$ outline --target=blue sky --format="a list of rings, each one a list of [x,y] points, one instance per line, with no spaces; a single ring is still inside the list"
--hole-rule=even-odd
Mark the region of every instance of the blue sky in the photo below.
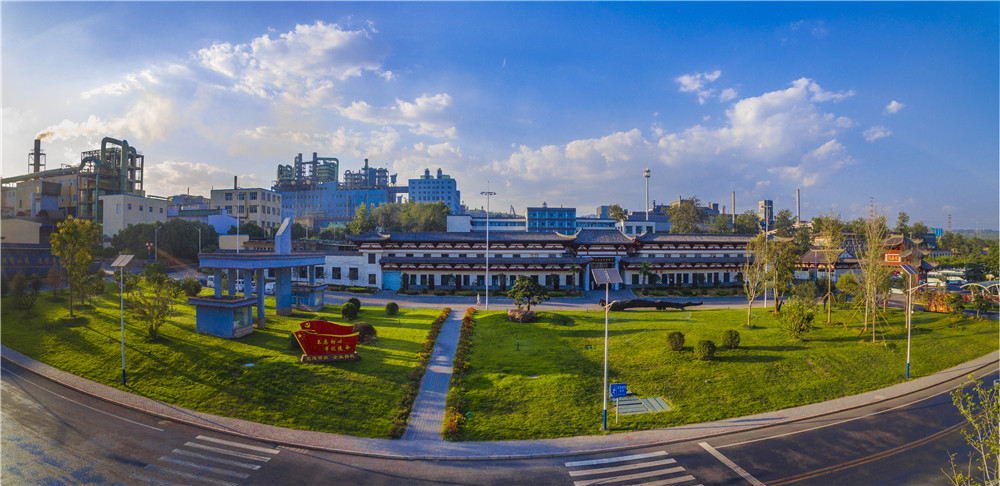
[[[801,189],[803,217],[834,211],[849,220],[863,215],[871,198],[893,224],[900,210],[933,227],[946,227],[950,214],[953,229],[997,228],[1000,211],[1000,56],[999,3],[234,3],[4,3],[0,4],[2,16],[3,176],[25,173],[33,138],[43,133],[49,168],[79,162],[79,152],[97,146],[103,137],[124,138],[146,155],[146,191],[153,195],[200,194],[231,185],[234,174],[245,187],[272,185],[277,165],[290,163],[297,153],[339,157],[342,169],[357,170],[365,158],[406,180],[438,167],[457,178],[466,205],[484,207],[486,186],[497,193],[490,206],[566,205],[588,215],[604,203],[641,211],[644,195],[642,168],[651,168],[650,199],[663,201],[692,196],[730,208],[731,191],[736,191],[738,213],[755,208],[757,199],[773,199],[776,207],[794,209],[796,188]]]

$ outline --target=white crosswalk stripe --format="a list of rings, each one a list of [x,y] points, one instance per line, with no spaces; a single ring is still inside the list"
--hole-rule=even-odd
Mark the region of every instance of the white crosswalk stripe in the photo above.
[[[647,453],[626,455],[578,461],[565,462],[565,466],[570,469],[568,473],[573,478],[582,478],[574,481],[574,486],[589,486],[603,484],[609,484],[622,485],[626,484],[652,486],[680,484],[697,481],[693,475],[685,474],[685,468],[677,464],[675,459],[664,457],[668,455],[664,450]]]
[[[264,447],[209,436],[199,435],[193,440],[185,443],[182,448],[174,448],[169,455],[160,457],[155,464],[148,464],[142,473],[134,473],[131,477],[145,483],[166,486],[177,484],[190,484],[193,479],[199,484],[207,484],[221,486],[239,486],[234,480],[248,479],[253,472],[258,470],[275,455],[279,453],[279,449]],[[239,449],[259,453],[255,454],[232,449]]]

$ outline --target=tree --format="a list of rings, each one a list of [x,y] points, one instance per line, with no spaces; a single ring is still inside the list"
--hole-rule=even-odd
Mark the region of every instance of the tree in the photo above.
[[[575,292],[578,285],[583,284],[580,281],[579,275],[581,268],[577,264],[573,264],[569,266],[569,270],[574,277],[573,282],[573,286],[572,290]]]
[[[827,270],[827,291],[824,299],[827,310],[827,324],[832,324],[832,284],[835,267],[843,251],[844,232],[845,226],[839,215],[832,212],[813,219],[813,229],[821,235],[819,240],[823,257]]]
[[[765,247],[766,238],[763,234],[758,236],[748,241],[746,249],[746,261],[741,270],[743,282],[743,286],[748,302],[747,327],[751,327],[751,313],[753,301],[762,293],[767,276],[766,267],[767,261]]]
[[[18,272],[13,278],[10,283],[10,294],[15,300],[17,307],[26,310],[25,317],[30,316],[31,310],[37,299],[41,288],[41,282],[36,276],[29,281],[23,272]]]
[[[868,330],[868,322],[872,321],[873,343],[875,340],[875,334],[879,295],[886,286],[885,282],[889,277],[889,270],[883,265],[884,253],[884,244],[888,231],[884,216],[877,213],[877,209],[873,204],[870,208],[866,223],[864,237],[867,243],[864,250],[858,254],[861,293],[860,297],[865,308],[864,330]]]
[[[54,264],[49,270],[46,277],[46,282],[47,286],[51,289],[53,296],[58,296],[58,291],[62,286],[64,281],[63,276],[58,267]]]
[[[780,209],[776,215],[773,228],[775,231],[775,235],[784,238],[792,237],[795,230],[795,219],[791,209]]]
[[[761,232],[758,215],[753,211],[749,210],[736,216],[736,222],[733,227],[732,232],[735,234],[752,235],[756,235]]]
[[[653,274],[652,268],[651,264],[647,261],[642,261],[638,270],[638,271],[642,285],[642,292],[645,293],[645,286],[649,276]]]
[[[727,234],[731,233],[730,221],[730,217],[725,215],[717,215],[709,225],[706,231],[710,234]]]
[[[300,223],[293,223],[291,227],[291,240],[300,240],[308,237],[309,230],[305,226]]]
[[[376,229],[376,222],[370,213],[367,205],[362,204],[357,207],[354,220],[348,224],[348,230],[350,234],[361,234],[373,231]]]
[[[780,314],[779,319],[782,328],[794,339],[800,339],[802,335],[812,328],[810,327],[814,317],[814,312],[812,307],[808,302],[804,302],[797,298],[791,298],[787,304],[784,311]]]
[[[251,221],[247,222],[241,223],[237,232],[236,226],[231,226],[227,233],[231,235],[237,234],[249,236],[251,238],[266,238],[270,236],[268,231]]]
[[[929,228],[922,222],[917,222],[910,226],[910,233],[909,231],[910,238],[914,240],[918,243],[923,242],[926,235],[930,233]]]
[[[897,222],[894,231],[905,236],[910,234],[911,230],[909,224],[910,218],[906,212],[899,212],[897,218]]]
[[[176,299],[181,293],[180,287],[171,279],[162,279],[143,289],[140,285],[131,296],[132,301],[130,307],[138,320],[146,324],[147,339],[152,341],[157,339],[160,326],[167,320],[172,313]]]
[[[508,293],[508,297],[512,297],[519,310],[526,305],[529,312],[532,305],[536,305],[549,299],[546,289],[537,283],[532,279],[525,276],[519,276]]]
[[[627,211],[617,204],[613,204],[608,207],[608,214],[610,218],[620,222],[624,221],[627,217]]]
[[[799,254],[793,241],[771,241],[768,247],[769,282],[775,294],[775,312],[780,313],[784,298],[790,289],[794,278],[795,267],[799,260]]]
[[[73,319],[73,292],[84,280],[88,270],[94,259],[93,251],[99,236],[99,228],[90,221],[77,219],[70,216],[65,220],[59,223],[56,232],[51,235],[50,240],[53,255],[59,257],[60,264],[65,271],[69,285],[69,317]]]
[[[671,223],[671,228],[670,233],[678,234],[703,233],[707,219],[707,216],[700,206],[700,200],[695,196],[688,199],[682,199],[679,204],[674,205],[667,210]]]
[[[965,391],[967,382],[952,392],[953,403],[968,423],[963,432],[964,437],[973,450],[967,474],[956,471],[955,454],[949,456],[952,467],[951,481],[955,486],[995,485],[1000,477],[1000,423],[997,419],[1000,415],[1000,387],[988,385],[984,387],[980,380],[975,380],[972,394]],[[972,471],[972,464],[975,463],[978,473]]]

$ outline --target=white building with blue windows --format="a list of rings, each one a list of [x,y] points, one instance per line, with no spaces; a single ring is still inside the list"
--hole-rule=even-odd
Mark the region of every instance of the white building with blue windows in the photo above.
[[[429,169],[425,169],[425,174],[416,179],[408,179],[408,186],[409,201],[424,203],[444,202],[450,209],[452,214],[458,214],[461,210],[460,191],[457,190],[457,181],[444,173],[438,168],[436,178],[432,176]]]

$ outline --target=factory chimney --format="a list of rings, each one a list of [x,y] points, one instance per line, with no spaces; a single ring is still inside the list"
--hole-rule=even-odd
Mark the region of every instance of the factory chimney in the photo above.
[[[732,194],[732,207],[731,205],[732,213],[732,224],[735,225],[736,219],[735,198],[735,191],[733,191]]]
[[[41,139],[35,139],[33,151],[29,154],[30,160],[29,165],[31,166],[32,172],[36,173],[41,171],[42,161],[42,156],[44,155],[41,151]]]
[[[238,189],[237,178],[237,176],[234,176],[234,190]]]
[[[796,227],[801,222],[800,205],[800,190],[796,188]]]

